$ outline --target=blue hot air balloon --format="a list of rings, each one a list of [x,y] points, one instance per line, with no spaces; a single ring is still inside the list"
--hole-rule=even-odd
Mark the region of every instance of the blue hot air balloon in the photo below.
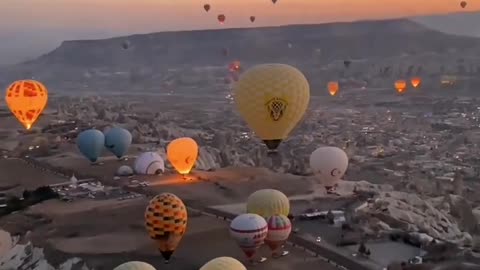
[[[92,162],[96,162],[98,158],[101,154],[104,146],[105,140],[105,136],[101,131],[94,129],[90,129],[82,132],[78,135],[76,143],[78,148],[82,154]]]
[[[127,130],[123,128],[114,127],[109,130],[105,134],[105,147],[111,152],[119,159],[127,153],[130,146],[132,142],[132,137],[131,133]]]

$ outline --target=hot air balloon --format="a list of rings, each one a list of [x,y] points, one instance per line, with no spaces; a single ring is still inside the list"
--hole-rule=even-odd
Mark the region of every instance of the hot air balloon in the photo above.
[[[243,251],[252,264],[253,262],[253,258],[256,253],[258,249],[263,243],[268,231],[268,227],[266,222],[264,218],[256,214],[241,214],[232,221],[230,225],[230,232],[232,236]]]
[[[161,173],[165,171],[164,162],[163,158],[157,153],[153,152],[145,152],[138,156],[134,164],[134,169],[137,174],[148,175],[160,174]]]
[[[191,170],[195,164],[198,156],[198,146],[194,139],[187,137],[176,139],[170,142],[167,147],[167,156],[169,161],[176,170],[181,174],[188,174]]]
[[[97,161],[98,157],[101,155],[105,142],[105,138],[104,134],[100,131],[95,129],[90,129],[82,132],[78,135],[76,142],[78,148],[81,153],[88,159],[93,163]]]
[[[204,8],[207,13],[209,11],[211,7],[210,4],[206,4],[205,3]]]
[[[328,82],[327,87],[329,92],[331,96],[335,96],[337,93],[339,89],[339,83],[336,81],[330,81],[332,82]]]
[[[126,41],[122,42],[122,47],[125,51],[126,50],[130,48],[130,43],[127,39]]]
[[[254,16],[250,16],[250,21],[253,23],[255,21],[256,17]]]
[[[411,85],[415,88],[419,87],[421,83],[421,78],[419,77],[415,77],[411,79]]]
[[[290,203],[288,197],[280,191],[273,189],[262,189],[256,191],[249,196],[247,200],[246,208],[248,213],[253,213],[261,216],[267,219],[274,215],[280,214],[287,216],[290,212]]]
[[[169,260],[179,244],[186,230],[188,217],[187,214],[187,210],[183,202],[176,195],[169,193],[162,193],[162,194],[155,196],[150,202],[145,211],[145,225],[148,233],[151,239],[156,241],[157,246],[165,261],[165,263],[169,263]]]
[[[208,262],[199,269],[200,270],[247,270],[245,266],[239,261],[236,259],[229,257],[220,257],[213,259]]]
[[[132,137],[131,133],[127,130],[123,128],[114,127],[109,130],[105,133],[105,147],[111,152],[119,159],[123,157],[127,153],[132,141]]]
[[[7,88],[5,98],[7,105],[12,113],[23,126],[28,130],[32,127],[46,107],[48,100],[48,89],[41,83],[34,80],[20,80],[14,82]]]
[[[310,156],[310,166],[313,172],[318,178],[321,184],[322,184],[326,187],[332,187],[345,173],[347,169],[348,165],[348,157],[346,153],[341,149],[336,147],[321,147],[312,152]]]
[[[401,94],[405,92],[406,90],[407,84],[405,80],[398,80],[396,81],[395,81],[394,85],[398,93]]]
[[[226,18],[227,17],[223,14],[221,14],[217,16],[217,18],[221,25],[222,24],[225,22]]]
[[[264,64],[253,67],[244,73],[234,87],[234,93],[236,106],[240,114],[259,138],[261,138],[270,150],[276,149],[295,127],[302,118],[308,106],[310,98],[310,94],[309,83],[303,74],[297,69],[291,66],[282,64]]]
[[[229,65],[229,71],[232,72],[239,72],[241,69],[241,62],[236,60],[237,61],[232,61]]]
[[[138,261],[132,261],[130,262],[124,263],[120,265],[113,269],[114,270],[156,270],[153,266],[147,263]]]
[[[351,63],[351,61],[349,60],[345,60],[344,63],[345,68],[349,68],[349,67]]]
[[[467,2],[465,1],[461,1],[460,4],[461,7],[464,8],[467,6]]]
[[[278,0],[272,0],[272,2],[274,5],[277,1]]]
[[[272,255],[275,257],[280,256],[278,252],[279,250],[287,240],[290,234],[292,229],[292,225],[290,220],[287,216],[283,215],[273,215],[267,220],[268,228],[268,232],[266,237],[265,242],[269,247],[272,251]],[[282,254],[288,254],[286,251]]]

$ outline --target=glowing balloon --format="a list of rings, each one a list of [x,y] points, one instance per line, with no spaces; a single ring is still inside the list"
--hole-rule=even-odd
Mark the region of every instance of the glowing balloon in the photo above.
[[[243,214],[238,216],[231,222],[230,227],[230,232],[232,236],[243,251],[248,259],[252,260],[253,257],[258,249],[263,243],[268,231],[268,227],[266,222],[264,218],[256,214]]]
[[[420,86],[421,82],[421,78],[417,77],[415,77],[411,79],[411,84],[414,88],[418,88],[416,87]]]
[[[407,84],[405,80],[397,80],[394,84],[395,87],[398,93],[401,94],[405,92],[407,87]]]
[[[333,186],[345,173],[347,169],[348,165],[348,157],[346,153],[341,149],[336,147],[321,147],[312,152],[309,159],[310,166],[313,172],[318,178],[321,184],[327,187]]]
[[[222,24],[225,22],[226,18],[227,17],[223,14],[221,14],[217,16],[217,18],[221,25]]]
[[[253,23],[255,21],[256,17],[254,16],[250,16],[250,21]]]
[[[280,191],[273,189],[263,189],[257,191],[253,193],[248,197],[246,206],[247,210],[247,213],[253,213],[261,216],[267,219],[272,216],[279,214],[287,216],[290,212],[290,203],[288,197]]]
[[[232,72],[237,72],[241,71],[241,62],[239,61],[232,61],[229,65],[229,71]]]
[[[329,92],[331,96],[335,96],[337,93],[339,89],[339,83],[336,81],[330,81],[332,82],[328,82],[327,87]]]
[[[46,107],[48,100],[48,90],[42,83],[32,80],[20,80],[14,82],[7,88],[5,98],[7,105],[12,113],[23,126],[28,130],[32,127]]]
[[[78,136],[76,142],[78,148],[81,153],[88,159],[92,162],[96,162],[98,158],[101,154],[104,147],[105,142],[105,138],[104,134],[100,131],[95,129],[91,129],[81,132]]]
[[[111,152],[118,158],[123,157],[127,153],[132,141],[132,137],[131,133],[127,130],[122,128],[115,127],[108,130],[105,134],[105,147]]]
[[[167,147],[167,156],[169,161],[176,170],[181,174],[188,174],[191,170],[195,164],[198,156],[198,146],[196,142],[191,138],[185,137],[176,139],[170,142]]]
[[[273,252],[275,254],[282,246],[287,240],[290,234],[292,229],[292,225],[290,220],[287,216],[283,215],[273,215],[267,220],[268,228],[268,232],[266,237],[265,242]]]
[[[310,90],[308,81],[302,73],[297,69],[291,66],[282,64],[262,64],[254,67],[246,71],[240,78],[234,87],[234,94],[236,106],[240,114],[258,137],[262,139],[269,149],[276,149],[295,127],[302,118],[308,106],[310,98]]]
[[[464,8],[467,6],[467,2],[465,1],[461,1],[460,5],[463,9]]]
[[[162,193],[162,194],[155,196],[150,202],[145,211],[145,223],[146,229],[151,239],[156,241],[157,246],[165,261],[165,263],[168,263],[172,255],[178,246],[182,238],[186,231],[188,218],[187,214],[187,210],[183,202],[176,195],[169,193]]]
[[[212,259],[199,269],[200,270],[247,270],[245,266],[239,261],[236,259],[229,257],[217,257],[219,258]]]
[[[120,265],[114,268],[113,270],[156,270],[153,266],[147,263],[138,261],[132,261]]]
[[[159,174],[165,171],[164,162],[163,158],[157,153],[153,152],[145,152],[138,156],[134,164],[134,169],[137,174],[146,175],[150,175]]]
[[[205,11],[208,12],[210,10],[211,6],[209,4],[205,4],[204,7]]]

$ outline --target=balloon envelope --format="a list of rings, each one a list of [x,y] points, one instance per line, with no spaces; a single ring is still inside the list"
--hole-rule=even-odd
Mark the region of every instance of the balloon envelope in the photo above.
[[[417,77],[415,77],[411,79],[411,83],[414,88],[417,88],[421,83],[421,78]]]
[[[462,8],[465,8],[467,6],[467,2],[465,1],[461,1],[460,5],[461,5]]]
[[[339,83],[336,81],[332,81],[327,84],[327,86],[328,90],[331,96],[335,96],[337,93],[339,89]]]
[[[179,244],[186,230],[188,217],[187,214],[187,210],[182,200],[175,195],[170,193],[162,193],[151,200],[145,211],[145,225],[150,238],[156,241],[159,250],[164,258],[167,262]]]
[[[134,165],[134,169],[137,174],[148,175],[158,174],[165,171],[164,160],[158,153],[154,152],[147,152],[140,154],[136,159]]]
[[[195,164],[198,156],[198,146],[196,142],[191,138],[185,137],[176,139],[170,142],[167,147],[167,155],[168,159],[174,168],[181,174],[188,174],[191,170]]]
[[[92,162],[96,162],[98,158],[101,154],[105,143],[105,138],[104,134],[100,131],[95,129],[91,129],[83,131],[79,134],[76,141],[79,151],[88,159]]]
[[[322,184],[326,186],[333,186],[345,173],[347,169],[348,165],[348,157],[346,153],[341,149],[336,147],[321,147],[312,152],[310,156],[310,166],[314,174],[316,174]]]
[[[48,100],[48,89],[41,83],[34,80],[20,80],[14,82],[7,88],[5,98],[7,105],[12,113],[23,126],[28,130],[32,127],[46,107]]]
[[[245,266],[239,261],[236,259],[229,257],[217,257],[219,258],[212,259],[199,269],[200,270],[247,270]]]
[[[114,127],[109,130],[105,133],[105,147],[111,152],[118,158],[120,158],[126,154],[132,142],[132,137],[131,133],[127,130],[123,128]]]
[[[238,216],[231,222],[230,227],[230,232],[232,236],[237,242],[237,243],[244,252],[248,258],[252,258],[258,249],[263,243],[268,231],[268,227],[266,222],[264,218],[256,214],[243,214]]]
[[[116,267],[112,270],[156,270],[153,266],[147,263],[138,261],[130,261],[132,262],[127,262]]]
[[[250,21],[253,22],[255,21],[256,17],[254,16],[250,16]]]
[[[209,11],[211,6],[209,4],[205,4],[204,7],[205,11],[209,12],[207,11]]]
[[[221,14],[217,16],[218,21],[222,24],[225,22],[226,16],[222,14]]]
[[[253,213],[261,216],[267,219],[274,215],[281,214],[287,216],[290,212],[290,203],[288,197],[283,193],[277,190],[273,189],[263,189],[257,191],[253,193],[248,197],[246,206],[247,210],[247,213]]]
[[[234,87],[234,94],[236,106],[240,114],[257,136],[263,140],[269,149],[276,149],[282,140],[284,140],[302,118],[308,106],[310,98],[310,90],[308,81],[302,73],[297,69],[291,66],[282,64],[262,64],[254,67],[244,72]]]
[[[292,228],[291,221],[287,216],[283,215],[273,215],[267,220],[268,228],[268,232],[266,237],[265,242],[269,247],[273,251],[274,251],[281,247],[287,240],[291,232]]]
[[[398,93],[401,94],[405,92],[406,90],[407,84],[405,80],[397,80],[394,84],[395,87]]]

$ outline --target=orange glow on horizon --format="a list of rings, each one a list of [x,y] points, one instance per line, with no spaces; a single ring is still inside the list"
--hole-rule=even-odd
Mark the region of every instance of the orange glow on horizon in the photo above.
[[[302,0],[279,0],[275,5],[269,0],[206,0],[202,1],[194,0],[95,0],[1,0],[0,5],[0,30],[31,29],[89,29],[105,31],[112,31],[119,34],[124,33],[140,33],[187,29],[193,29],[264,26],[273,25],[322,23],[326,22],[392,18],[480,10],[480,2],[470,1],[465,9],[460,8],[460,1],[450,0],[421,1],[415,0],[328,0],[324,1]],[[220,26],[216,18],[218,14],[225,14],[226,20],[224,24]],[[203,5],[208,3],[212,6],[209,12],[205,12]],[[250,16],[256,16],[255,24],[250,22]],[[22,16],[28,9],[28,16]]]

